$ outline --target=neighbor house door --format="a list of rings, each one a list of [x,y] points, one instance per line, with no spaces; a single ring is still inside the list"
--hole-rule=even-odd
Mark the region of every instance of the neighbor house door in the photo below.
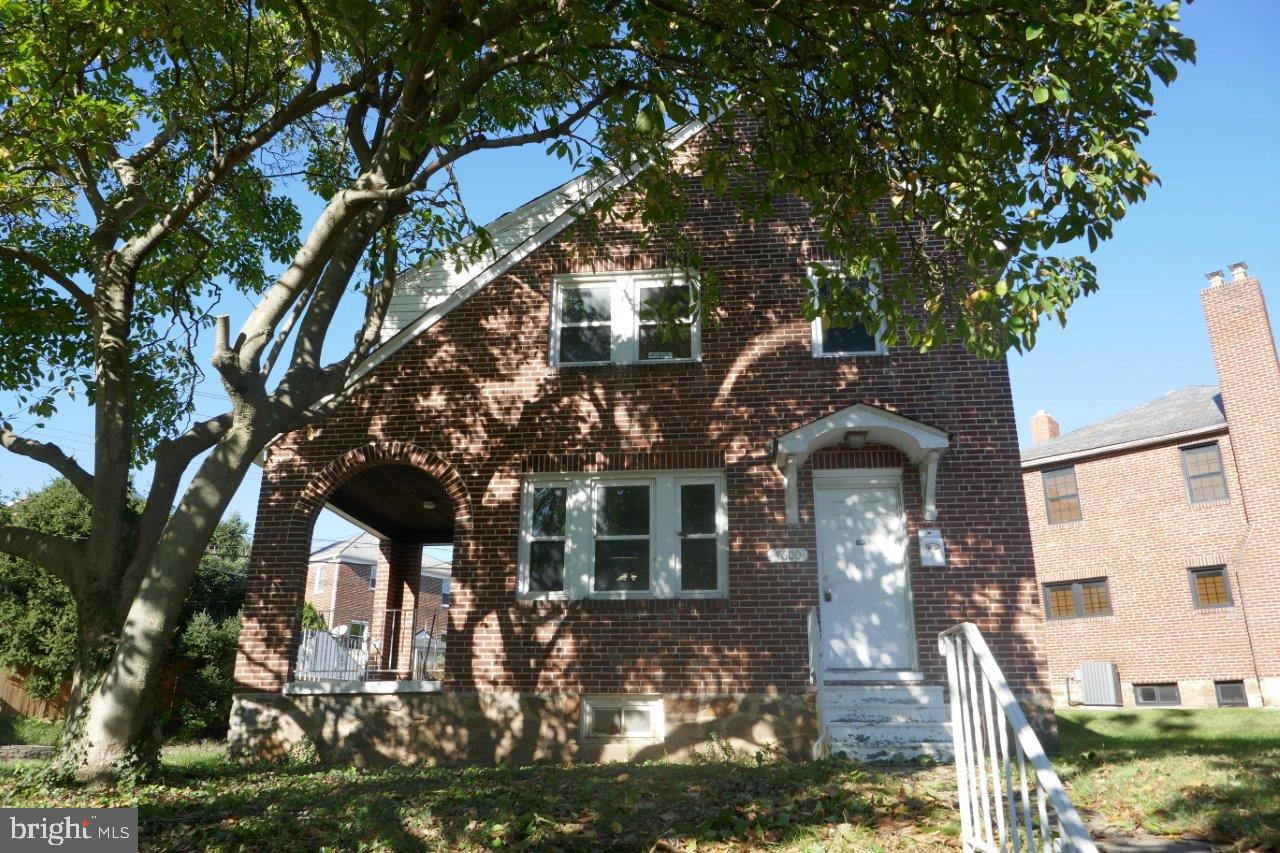
[[[907,539],[898,474],[819,472],[814,473],[821,625],[825,669],[907,672],[915,668],[914,625],[911,610],[907,557]]]

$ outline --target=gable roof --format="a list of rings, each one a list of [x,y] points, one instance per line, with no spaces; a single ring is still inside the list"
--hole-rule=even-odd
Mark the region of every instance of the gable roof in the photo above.
[[[630,183],[643,168],[639,163],[630,169],[609,176],[589,175],[579,176],[502,215],[484,227],[492,242],[492,247],[484,256],[459,269],[446,257],[404,273],[396,285],[381,332],[381,344],[356,367],[346,386],[350,389],[375,367],[433,325],[468,298],[552,239],[575,221],[600,197]],[[691,121],[671,129],[665,142],[669,150],[676,150],[705,129],[706,123]]]
[[[1111,450],[1140,446],[1180,437],[1186,437],[1224,430],[1227,424],[1218,386],[1187,386],[1108,418],[1049,439],[1023,451],[1021,457],[1023,467],[1031,467]]]
[[[339,562],[360,565],[376,565],[378,556],[380,540],[368,532],[333,543],[313,551],[308,558],[309,563],[330,562]],[[422,574],[443,578],[448,578],[451,573],[451,562],[424,550],[422,556]]]

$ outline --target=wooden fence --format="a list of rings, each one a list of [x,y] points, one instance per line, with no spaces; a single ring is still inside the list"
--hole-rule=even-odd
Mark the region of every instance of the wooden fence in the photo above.
[[[23,688],[23,674],[0,669],[0,714],[33,717],[56,720],[64,717],[69,696],[69,685],[64,688],[53,700],[44,700],[32,696]]]

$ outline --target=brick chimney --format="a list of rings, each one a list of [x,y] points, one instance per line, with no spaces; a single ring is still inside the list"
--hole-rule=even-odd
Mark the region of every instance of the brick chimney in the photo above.
[[[1042,408],[1030,419],[1032,442],[1037,445],[1060,435],[1060,424],[1046,411]]]
[[[1217,371],[1242,502],[1249,525],[1236,554],[1227,561],[1234,580],[1241,586],[1241,600],[1248,602],[1249,619],[1272,630],[1280,621],[1280,565],[1275,558],[1280,551],[1280,418],[1280,364],[1261,287],[1243,262],[1230,265],[1228,278],[1217,272],[1207,275],[1211,285],[1202,291],[1201,298]],[[1280,705],[1280,644],[1274,643],[1274,634],[1254,649],[1264,702],[1268,705]]]
[[[1251,515],[1274,510],[1280,478],[1280,367],[1264,297],[1258,280],[1249,274],[1247,265],[1243,262],[1230,265],[1230,278],[1224,277],[1220,271],[1207,274],[1211,286],[1202,291],[1201,297],[1230,433],[1247,506]]]

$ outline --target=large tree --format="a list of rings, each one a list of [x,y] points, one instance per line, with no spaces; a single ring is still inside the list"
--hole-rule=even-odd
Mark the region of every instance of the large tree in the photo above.
[[[1032,343],[1040,317],[1058,316],[1096,281],[1086,259],[1055,257],[1051,248],[1073,238],[1102,239],[1155,178],[1136,148],[1147,129],[1155,77],[1168,81],[1193,47],[1175,28],[1176,7],[1149,0],[1086,3],[1033,0],[768,0],[502,0],[246,0],[12,1],[0,6],[0,384],[31,417],[47,418],[65,394],[83,394],[94,410],[94,452],[87,468],[54,443],[0,430],[5,449],[50,465],[93,505],[89,537],[80,541],[16,525],[0,526],[0,549],[36,563],[69,587],[78,607],[79,656],[62,763],[85,778],[106,778],[145,760],[160,667],[201,554],[253,459],[273,436],[305,423],[314,404],[339,390],[375,344],[399,267],[454,252],[484,252],[487,236],[471,222],[454,166],[489,149],[536,144],[601,178],[634,170],[645,202],[632,213],[649,229],[676,235],[685,186],[663,136],[673,122],[713,121],[730,110],[758,118],[749,154],[710,144],[686,168],[740,197],[745,212],[765,210],[771,197],[794,194],[808,201],[844,274],[863,274],[873,262],[912,271],[873,291],[834,287],[810,311],[885,317],[916,346],[956,340],[987,356]],[[363,293],[364,321],[340,358],[321,359],[339,302],[347,292]],[[192,391],[207,357],[229,398],[225,414],[193,421]],[[212,307],[228,288],[247,294],[254,306],[237,330]],[[130,508],[130,469],[153,461],[154,476],[142,510]],[[213,329],[210,357],[192,355],[206,326]],[[911,236],[904,251],[891,235],[900,223]],[[300,213],[310,197],[320,210],[307,224]],[[888,198],[888,216],[871,216],[872,203]],[[606,195],[592,212],[612,216]]]

